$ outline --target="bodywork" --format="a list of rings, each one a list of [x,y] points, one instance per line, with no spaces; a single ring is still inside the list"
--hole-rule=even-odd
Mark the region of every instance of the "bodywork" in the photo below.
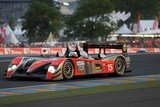
[[[124,60],[125,64],[125,72],[129,72],[132,71],[130,62],[130,58],[126,55],[121,54],[111,55],[106,55],[100,56],[100,54],[98,54],[97,57],[85,58],[69,58],[63,57],[47,58],[29,57],[17,57],[12,60],[9,65],[6,74],[6,78],[10,79],[11,78],[39,78],[45,80],[59,80],[64,79],[64,73],[63,75],[64,66],[65,62],[70,61],[73,66],[73,77],[78,76],[88,75],[97,74],[111,74],[115,73],[115,62],[117,58],[120,58]]]
[[[46,59],[40,58],[18,57],[13,59],[10,64],[7,71],[7,78],[39,78],[45,80],[60,80],[65,78],[63,78],[63,74],[62,72],[64,63],[66,60],[70,60],[73,64],[74,70],[74,76],[78,76],[96,74],[103,74],[114,73],[114,69],[115,59],[118,57],[124,58],[126,62],[126,68],[125,72],[131,72],[130,59],[129,57],[125,57],[122,55],[109,55],[105,57],[107,58],[100,59],[96,59],[96,60],[93,58],[89,59],[83,58],[48,58]],[[52,67],[54,69],[49,69]]]

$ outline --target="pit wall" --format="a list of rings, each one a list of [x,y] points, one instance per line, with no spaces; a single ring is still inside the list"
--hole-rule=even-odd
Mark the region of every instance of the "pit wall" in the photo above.
[[[57,52],[62,53],[64,53],[66,49],[64,48],[0,48],[0,55],[10,55],[21,54],[19,55],[28,54],[35,54],[33,55],[40,54],[56,54]],[[146,50],[147,52],[154,53],[160,53],[160,48],[128,48],[128,51],[126,52],[131,53],[135,53],[140,50]],[[122,51],[118,49],[106,49],[106,51],[105,49],[106,53],[121,53]],[[99,49],[90,49],[88,50],[90,54],[94,54],[99,53]],[[101,50],[102,53],[104,50]]]

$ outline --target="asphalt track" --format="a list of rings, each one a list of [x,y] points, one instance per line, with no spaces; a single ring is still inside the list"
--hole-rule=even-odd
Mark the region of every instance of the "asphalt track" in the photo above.
[[[91,95],[74,97],[64,98],[46,100],[42,101],[32,102],[22,103],[9,105],[1,106],[4,107],[160,107],[160,93],[158,88],[151,88],[147,89],[131,90],[118,92],[108,93],[95,94]]]
[[[133,69],[133,72],[124,74],[124,77],[136,76],[145,75],[160,74],[160,54],[140,54],[136,55],[130,55]],[[5,88],[19,87],[24,86],[38,85],[43,84],[60,83],[74,81],[82,81],[90,79],[90,80],[93,79],[111,78],[113,78],[114,77],[103,76],[99,76],[97,77],[93,76],[78,78],[68,81],[48,81],[32,80],[15,80],[17,81],[12,80],[8,80],[4,79],[4,75],[3,75],[5,71],[6,70],[10,60],[14,58],[16,56],[0,56],[0,89]]]
[[[100,107],[108,107],[106,106],[115,107],[160,107],[160,94],[159,90],[160,88],[154,88],[131,90],[118,92],[106,93],[96,94],[84,96],[80,96],[65,98],[53,99],[35,102],[29,102],[11,105],[7,105],[4,107],[29,107],[27,106],[34,107],[36,106],[41,107],[47,106],[50,107]],[[123,76],[126,77],[136,76],[145,75],[160,74],[160,54],[141,54],[137,55],[130,55],[133,69],[133,73],[127,73]],[[16,87],[21,86],[25,86],[43,84],[52,84],[56,83],[71,82],[69,81],[41,81],[29,80],[9,81],[4,79],[2,74],[7,67],[8,63],[9,64],[8,60],[12,59],[14,57],[6,57],[2,56],[4,57],[0,57],[0,88]],[[104,77],[99,76],[101,77],[89,77],[77,78],[70,81],[82,81],[90,79],[112,78],[114,77],[102,76]]]

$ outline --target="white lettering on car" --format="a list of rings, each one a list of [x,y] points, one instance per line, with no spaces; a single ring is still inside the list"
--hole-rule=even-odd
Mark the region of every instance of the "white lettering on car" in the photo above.
[[[78,71],[84,71],[85,69],[85,61],[77,61]]]
[[[108,71],[113,71],[113,64],[108,64]]]

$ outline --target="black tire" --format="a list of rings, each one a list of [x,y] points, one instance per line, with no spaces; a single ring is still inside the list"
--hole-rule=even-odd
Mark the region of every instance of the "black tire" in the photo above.
[[[72,61],[68,60],[67,59],[64,63],[62,73],[63,71],[63,75],[64,79],[69,80],[73,78],[74,72],[74,67]]]
[[[6,78],[7,80],[7,70],[5,70],[3,74],[5,80]]]
[[[115,60],[115,72],[116,76],[122,76],[124,74],[126,67],[125,60],[123,58],[119,57]]]

